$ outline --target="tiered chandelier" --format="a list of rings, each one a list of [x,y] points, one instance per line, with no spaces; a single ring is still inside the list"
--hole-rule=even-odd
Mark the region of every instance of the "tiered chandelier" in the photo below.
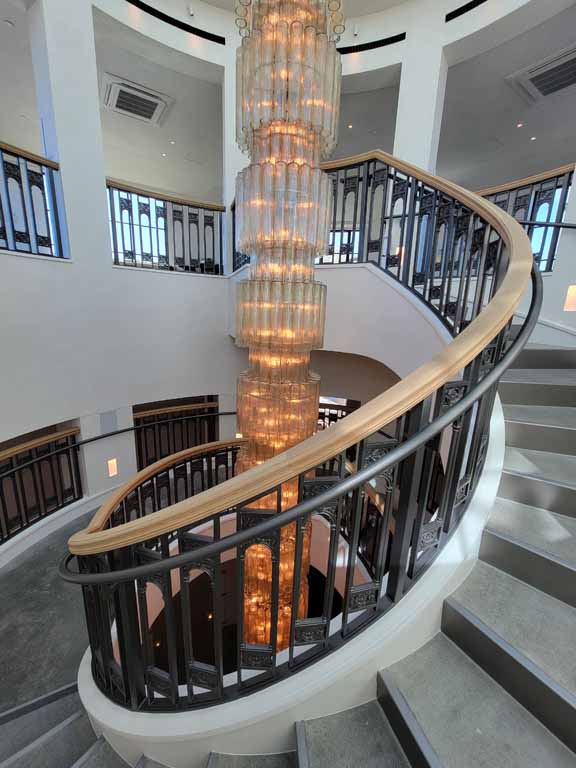
[[[323,345],[327,287],[315,281],[314,258],[327,246],[332,196],[329,177],[320,170],[320,162],[336,147],[340,100],[341,60],[335,44],[344,30],[340,0],[237,0],[236,14],[242,40],[237,59],[237,140],[241,148],[249,153],[252,163],[238,176],[236,190],[237,222],[237,249],[251,256],[251,277],[239,284],[237,300],[237,344],[249,348],[249,368],[238,380],[238,428],[248,442],[238,459],[238,472],[254,467],[307,438],[316,432],[319,396],[319,377],[310,370],[310,351]],[[271,644],[272,559],[265,546],[255,545],[246,552],[244,595],[244,643],[264,645]],[[281,535],[277,649],[288,646],[290,635],[296,525],[286,528]],[[306,616],[308,597],[305,577],[310,563],[310,529],[305,531],[298,619]],[[281,508],[288,509],[298,502],[298,480],[282,485]],[[270,495],[249,505],[264,514],[279,510],[276,495]]]

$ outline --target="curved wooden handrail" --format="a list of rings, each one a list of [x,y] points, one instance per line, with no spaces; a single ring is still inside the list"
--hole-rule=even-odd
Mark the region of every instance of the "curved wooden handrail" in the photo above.
[[[71,428],[58,431],[21,443],[15,445],[9,448],[0,451],[0,462],[7,460],[19,454],[28,452],[46,445],[70,437],[80,435],[80,429],[76,427]]]
[[[502,192],[514,190],[533,185],[546,180],[564,175],[576,169],[576,161],[566,165],[524,178],[512,181],[499,185],[478,190],[476,194],[480,196],[485,197]]]
[[[7,143],[0,142],[0,150],[26,159],[39,164],[50,168],[54,170],[59,170],[59,164],[42,156],[29,151]]]
[[[179,205],[221,212],[226,212],[226,207],[221,204],[206,202],[201,202],[175,196],[162,190],[140,186],[109,177],[106,180],[107,187],[116,189],[122,191],[132,193],[146,197],[151,197]]]
[[[85,530],[86,534],[98,531],[102,531],[112,513],[118,506],[130,493],[163,470],[181,462],[202,454],[209,453],[232,446],[240,446],[246,443],[246,439],[234,439],[226,441],[217,441],[190,448],[163,458],[140,471],[113,493],[109,498],[98,510]]]
[[[437,177],[381,151],[376,151],[324,164],[324,170],[354,165],[373,159],[379,160],[455,198],[477,213],[498,232],[509,251],[509,267],[498,291],[481,313],[461,334],[437,355],[391,388],[336,424],[272,459],[231,479],[223,486],[215,487],[152,515],[105,531],[89,528],[74,535],[69,542],[70,553],[77,555],[97,554],[145,541],[195,523],[269,491],[286,481],[321,464],[384,427],[421,402],[467,366],[497,336],[513,315],[529,283],[533,260],[530,242],[520,225],[495,205],[451,182]]]

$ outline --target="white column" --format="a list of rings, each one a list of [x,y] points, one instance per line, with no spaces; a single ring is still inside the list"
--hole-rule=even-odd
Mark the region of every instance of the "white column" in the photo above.
[[[241,151],[236,142],[236,50],[235,45],[241,43],[239,34],[237,40],[231,39],[231,51],[227,58],[224,70],[222,91],[223,111],[223,202],[227,209],[225,232],[224,250],[228,260],[228,274],[232,271],[233,244],[232,229],[232,220],[230,208],[235,198],[236,175],[248,164],[248,158]]]
[[[65,216],[69,255],[74,262],[71,266],[82,279],[91,285],[98,312],[88,307],[84,316],[70,316],[69,323],[84,324],[91,331],[86,336],[86,356],[91,354],[90,343],[100,350],[106,344],[104,324],[100,323],[100,313],[105,311],[106,287],[113,278],[106,191],[103,144],[101,126],[92,5],[91,0],[36,0],[28,14],[36,89],[45,153],[47,157],[59,162],[63,203],[61,212]],[[85,496],[92,496],[113,488],[136,472],[136,455],[133,432],[121,436],[93,443],[82,449]],[[88,439],[116,429],[133,426],[131,408],[80,417],[81,439]],[[108,459],[117,459],[118,474],[110,477]],[[82,360],[76,360],[74,365],[82,365]]]
[[[444,105],[448,67],[442,44],[442,38],[439,30],[430,29],[428,25],[423,23],[411,25],[406,42],[406,54],[403,61],[395,132],[394,155],[423,169],[435,173]]]
[[[36,0],[29,12],[29,27],[37,96],[45,154],[60,164],[69,255],[80,267],[98,271],[111,267],[111,250],[109,233],[103,150],[94,37],[92,0]]]

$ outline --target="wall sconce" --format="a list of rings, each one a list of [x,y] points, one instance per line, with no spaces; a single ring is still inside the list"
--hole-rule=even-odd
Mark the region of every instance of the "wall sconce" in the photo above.
[[[108,474],[109,478],[117,477],[118,473],[118,465],[117,458],[112,458],[107,461]]]
[[[237,432],[236,435],[236,439],[243,439],[243,434],[241,432]]]
[[[576,312],[576,285],[572,285],[568,288],[564,309],[565,312]]]

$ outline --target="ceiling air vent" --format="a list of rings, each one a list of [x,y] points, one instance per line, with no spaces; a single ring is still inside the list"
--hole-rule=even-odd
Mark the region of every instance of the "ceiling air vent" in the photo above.
[[[174,100],[170,97],[111,74],[104,73],[102,83],[102,102],[107,109],[148,123],[157,126],[161,124]]]
[[[513,88],[531,103],[535,102],[544,97],[563,90],[576,84],[576,48],[574,47],[562,51],[537,64],[524,69],[505,78]]]

